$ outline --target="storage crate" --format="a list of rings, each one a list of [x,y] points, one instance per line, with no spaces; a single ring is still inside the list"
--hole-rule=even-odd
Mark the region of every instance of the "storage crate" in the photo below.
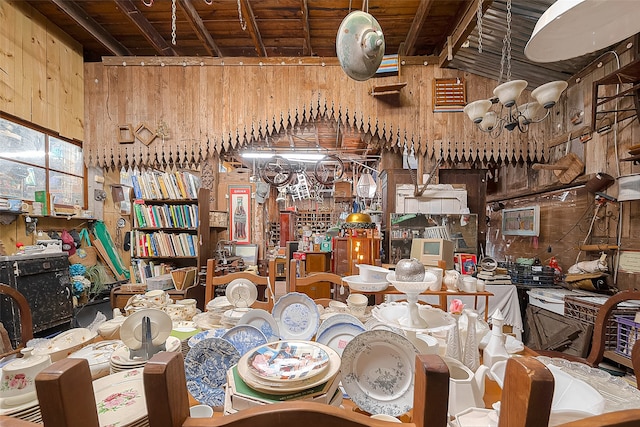
[[[210,211],[209,222],[209,227],[220,228],[227,228],[229,223],[229,213],[225,211]]]
[[[586,324],[594,325],[598,310],[608,297],[604,295],[602,296],[569,296],[565,297],[565,302],[564,313],[565,317],[576,319]],[[617,343],[618,325],[614,316],[634,314],[640,307],[633,303],[625,302],[619,304],[617,308],[613,310],[607,323],[605,335],[605,349],[616,349]]]
[[[511,278],[511,282],[514,284],[533,286],[550,287],[554,285],[555,270],[553,268],[546,266],[525,265],[511,262],[500,262],[498,267],[506,268]]]
[[[614,317],[617,324],[617,344],[615,348],[615,352],[620,355],[627,358],[631,358],[632,349],[636,341],[637,341],[640,329],[640,324],[634,321],[636,315],[618,315]]]

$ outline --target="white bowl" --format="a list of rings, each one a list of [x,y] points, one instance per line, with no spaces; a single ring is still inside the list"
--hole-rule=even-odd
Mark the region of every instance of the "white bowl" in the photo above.
[[[382,267],[372,265],[362,264],[355,264],[359,268],[359,272],[365,282],[385,282],[388,274],[391,271]]]
[[[92,342],[98,334],[86,328],[73,328],[58,335],[47,342],[35,348],[34,347],[33,355],[50,355],[52,363],[64,358],[76,351]]]
[[[391,271],[387,276],[387,280],[399,291],[405,293],[419,293],[423,292],[436,284],[438,280],[435,274],[431,272],[425,271],[425,273],[423,281],[415,282],[411,282],[397,281],[395,277],[395,272]]]
[[[3,366],[1,370],[2,374],[2,387],[0,387],[0,396],[6,404],[7,399],[25,395],[35,393],[35,378],[37,374],[52,363],[49,355],[34,355],[32,347],[28,347],[21,350],[23,357],[15,359]],[[16,404],[23,403],[16,400]]]

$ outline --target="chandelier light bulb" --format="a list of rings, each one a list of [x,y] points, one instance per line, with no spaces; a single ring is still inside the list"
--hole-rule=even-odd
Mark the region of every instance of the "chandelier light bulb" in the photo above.
[[[479,127],[484,131],[485,131],[489,132],[493,130],[496,125],[497,121],[497,114],[492,111],[488,111],[484,116],[482,120],[479,124]]]
[[[463,110],[472,121],[477,124],[481,122],[488,111],[492,104],[490,100],[477,100],[466,105]]]

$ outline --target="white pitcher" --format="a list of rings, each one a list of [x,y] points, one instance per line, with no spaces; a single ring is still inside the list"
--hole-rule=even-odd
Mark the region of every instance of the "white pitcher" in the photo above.
[[[455,415],[471,407],[482,408],[485,406],[483,399],[485,384],[485,376],[490,369],[482,364],[475,373],[460,362],[454,359],[444,357],[443,359],[448,367],[450,375],[449,406],[448,411],[450,415]]]
[[[446,285],[449,290],[455,290],[459,288],[459,281],[461,276],[459,272],[455,270],[448,270],[444,272],[443,283]]]

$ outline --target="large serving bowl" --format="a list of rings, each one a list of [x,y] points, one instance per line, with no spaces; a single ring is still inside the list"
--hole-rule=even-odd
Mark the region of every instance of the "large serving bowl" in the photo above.
[[[423,280],[414,282],[400,281],[396,280],[396,273],[392,271],[387,275],[387,279],[397,290],[406,294],[415,294],[423,292],[431,286],[435,286],[438,280],[435,274],[429,272],[425,272]]]
[[[93,342],[98,334],[86,328],[74,328],[60,334],[53,338],[37,345],[33,351],[33,355],[49,355],[53,363],[64,358],[83,347]]]
[[[387,282],[386,277],[391,271],[385,268],[377,266],[365,264],[356,264],[356,267],[358,267],[360,275],[365,282]]]

